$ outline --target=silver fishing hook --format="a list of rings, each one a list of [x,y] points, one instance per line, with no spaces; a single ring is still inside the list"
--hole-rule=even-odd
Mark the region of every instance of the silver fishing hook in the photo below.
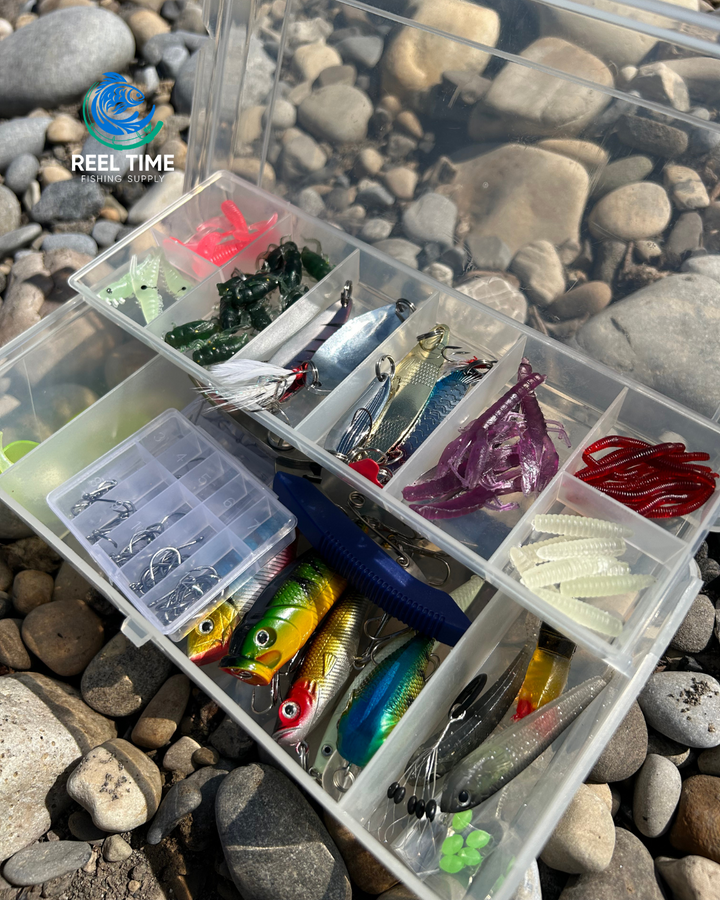
[[[279,674],[276,673],[273,677],[269,685],[270,689],[270,704],[265,710],[258,710],[255,703],[257,686],[253,687],[251,699],[251,711],[258,716],[264,715],[272,711],[277,704],[279,697]]]

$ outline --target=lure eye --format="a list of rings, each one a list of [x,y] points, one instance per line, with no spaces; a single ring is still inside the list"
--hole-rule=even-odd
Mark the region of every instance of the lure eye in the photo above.
[[[321,752],[324,757],[328,758],[333,754],[333,750],[332,745],[326,744],[322,746]]]
[[[106,291],[108,294],[112,294],[112,288],[110,287],[109,286],[106,290]]]
[[[200,633],[205,635],[210,634],[213,630],[214,625],[211,619],[207,619],[198,624],[198,629]]]
[[[255,643],[260,647],[265,647],[269,645],[272,641],[272,636],[269,631],[265,629],[261,629],[256,633],[255,638]]]
[[[282,706],[281,711],[284,717],[288,719],[294,719],[298,717],[300,713],[300,708],[298,704],[292,701],[286,701]]]
[[[468,791],[464,790],[459,793],[458,797],[458,801],[461,806],[467,806],[470,801],[470,796]]]
[[[141,285],[141,290],[145,290],[147,289],[147,285]]]

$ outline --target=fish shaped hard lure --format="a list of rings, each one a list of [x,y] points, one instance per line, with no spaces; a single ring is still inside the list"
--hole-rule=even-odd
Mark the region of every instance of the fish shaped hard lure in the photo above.
[[[303,556],[292,573],[272,597],[260,620],[246,634],[239,650],[232,643],[229,655],[221,660],[221,668],[250,684],[269,685],[274,676],[305,644],[319,623],[347,587],[345,579],[330,569],[318,555],[311,553]]]
[[[407,434],[425,407],[445,360],[443,353],[448,344],[450,333],[447,325],[437,324],[431,332],[418,336],[418,342],[396,367],[390,401],[374,425],[367,440],[368,446],[381,455],[387,455]]]
[[[349,411],[331,430],[326,440],[325,446],[328,451],[344,460],[351,460],[355,452],[362,447],[370,432],[374,423],[382,413],[390,399],[392,388],[392,380],[395,370],[394,360],[387,355],[379,359],[376,365],[376,378]]]
[[[187,652],[190,659],[198,665],[205,665],[220,660],[228,651],[232,635],[235,629],[266,587],[295,557],[297,543],[293,543],[283,550],[212,612],[196,625],[188,635]]]
[[[400,299],[395,303],[371,310],[350,320],[339,330],[329,337],[312,358],[318,370],[320,386],[325,390],[332,390],[392,334],[415,308],[408,300]]]
[[[269,363],[274,366],[292,368],[310,361],[325,342],[340,329],[344,326],[350,317],[353,307],[351,282],[346,282],[341,294],[340,299],[321,312],[282,345],[270,359]]]
[[[349,705],[341,716],[338,725],[338,752],[348,762],[361,767],[366,765],[398,723],[424,686],[424,674],[434,646],[434,639],[417,634],[409,643],[399,648],[371,673],[351,698]]]
[[[518,695],[518,701],[514,720],[520,720],[559,696],[566,687],[572,658],[576,648],[575,644],[547,624],[543,623],[540,630],[537,647],[534,652]]]
[[[363,626],[370,607],[370,601],[358,592],[348,591],[329,613],[310,645],[304,660],[287,696],[280,706],[278,715],[280,727],[273,736],[280,744],[292,746],[305,739],[312,728],[323,715],[331,701],[336,698],[343,685],[353,671],[353,666],[363,631]]]
[[[443,812],[457,812],[478,806],[524,770],[552,744],[604,688],[610,678],[607,674],[589,679],[520,721],[493,735],[459,763],[450,774],[443,790],[440,805]]]

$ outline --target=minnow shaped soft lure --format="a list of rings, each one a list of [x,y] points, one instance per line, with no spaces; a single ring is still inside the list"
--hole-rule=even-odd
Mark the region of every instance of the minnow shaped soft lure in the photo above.
[[[440,805],[442,811],[455,813],[478,806],[524,770],[548,748],[600,693],[609,681],[609,674],[587,680],[528,716],[493,735],[459,763],[450,774],[443,788]]]
[[[279,726],[273,736],[281,745],[294,746],[304,739],[326,710],[352,672],[355,659],[363,632],[363,628],[370,606],[370,601],[357,592],[350,590],[336,604],[325,619],[309,646],[307,653],[291,687],[278,712]]]
[[[374,309],[353,318],[327,339],[323,345],[314,355],[313,360],[318,370],[320,385],[324,391],[333,389],[361,363],[405,321],[406,314],[414,311],[415,307],[407,300],[401,299],[394,303]]]
[[[299,561],[287,579],[271,598],[260,619],[246,634],[243,628],[232,639],[229,654],[220,661],[221,668],[249,684],[268,685],[276,673],[302,648],[317,626],[346,588],[346,580],[334,571],[315,553],[306,553]]]
[[[295,541],[276,556],[237,590],[231,593],[230,597],[196,625],[188,635],[187,652],[190,659],[198,665],[205,665],[220,660],[228,651],[233,632],[268,584],[294,560],[298,543]]]
[[[513,720],[518,721],[558,697],[566,687],[572,658],[576,648],[575,644],[544,622],[540,629],[537,646],[529,663],[524,679],[517,695],[517,706]]]
[[[335,571],[384,611],[420,632],[454,646],[470,625],[469,619],[448,593],[419,581],[411,575],[370,538],[309,480],[278,471],[274,479],[273,488],[281,503],[297,517],[299,530]]]

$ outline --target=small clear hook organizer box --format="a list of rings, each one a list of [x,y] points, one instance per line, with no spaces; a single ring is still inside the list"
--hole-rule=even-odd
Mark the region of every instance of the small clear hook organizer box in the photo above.
[[[174,639],[180,640],[230,584],[235,590],[294,539],[296,519],[255,476],[200,429],[175,410],[168,410],[48,495],[48,504],[118,588],[158,630]]]

